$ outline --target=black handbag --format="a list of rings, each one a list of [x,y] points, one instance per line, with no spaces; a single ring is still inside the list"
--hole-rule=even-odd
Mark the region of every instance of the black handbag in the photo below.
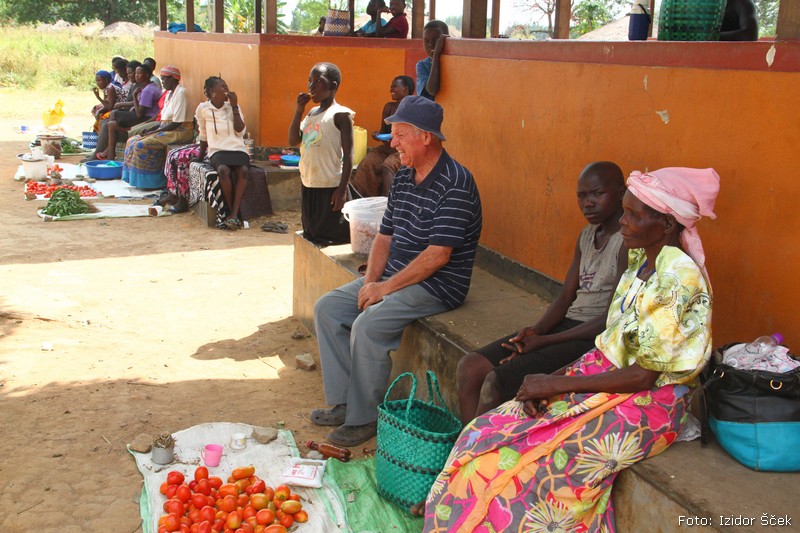
[[[707,445],[710,431],[722,447],[736,460],[747,467],[761,471],[800,471],[800,368],[788,373],[781,374],[757,370],[743,370],[721,363],[723,352],[735,344],[729,344],[715,351],[701,377],[703,384],[702,406],[703,414],[703,424],[701,442]]]

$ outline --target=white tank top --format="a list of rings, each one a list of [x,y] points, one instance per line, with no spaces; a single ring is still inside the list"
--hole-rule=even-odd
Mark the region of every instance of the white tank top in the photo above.
[[[303,185],[310,188],[324,188],[337,187],[341,179],[343,154],[341,140],[341,133],[334,123],[334,116],[339,113],[348,113],[352,122],[355,113],[347,107],[335,103],[322,113],[314,114],[318,107],[313,108],[302,121],[300,126],[302,134],[300,149],[301,156],[299,166]]]

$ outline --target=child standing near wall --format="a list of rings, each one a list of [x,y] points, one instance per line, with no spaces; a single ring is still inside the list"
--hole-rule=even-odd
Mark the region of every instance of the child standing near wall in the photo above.
[[[416,66],[416,72],[417,76],[416,85],[417,94],[435,101],[435,96],[439,90],[440,86],[440,58],[445,41],[449,35],[449,30],[447,24],[439,20],[433,20],[424,25],[423,36],[423,46],[428,57],[418,62]]]
[[[316,244],[340,244],[349,242],[349,224],[343,218],[341,210],[346,200],[348,183],[352,170],[353,142],[353,111],[337,103],[335,97],[341,82],[340,68],[331,63],[317,63],[311,70],[308,81],[308,93],[303,92],[298,95],[295,113],[289,129],[288,141],[291,146],[300,146],[300,157],[302,220],[304,238]],[[317,104],[301,121],[305,107],[310,100]]]

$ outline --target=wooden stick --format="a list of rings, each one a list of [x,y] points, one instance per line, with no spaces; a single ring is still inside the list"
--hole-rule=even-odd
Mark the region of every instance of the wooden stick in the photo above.
[[[44,502],[44,500],[40,500],[40,501],[22,510],[17,512],[18,515],[23,513],[39,505]]]

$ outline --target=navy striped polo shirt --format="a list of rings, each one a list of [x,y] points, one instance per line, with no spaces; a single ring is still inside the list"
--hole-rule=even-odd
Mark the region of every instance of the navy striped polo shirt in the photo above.
[[[395,175],[388,198],[387,208],[380,226],[380,233],[392,236],[389,257],[383,275],[388,277],[400,271],[430,245],[453,247],[453,251],[447,264],[428,278],[420,282],[421,286],[439,299],[451,310],[464,302],[469,288],[474,259],[482,227],[482,216],[481,203],[477,187],[470,172],[443,151],[437,163],[425,179],[417,186],[414,181],[415,169],[402,166]]]

